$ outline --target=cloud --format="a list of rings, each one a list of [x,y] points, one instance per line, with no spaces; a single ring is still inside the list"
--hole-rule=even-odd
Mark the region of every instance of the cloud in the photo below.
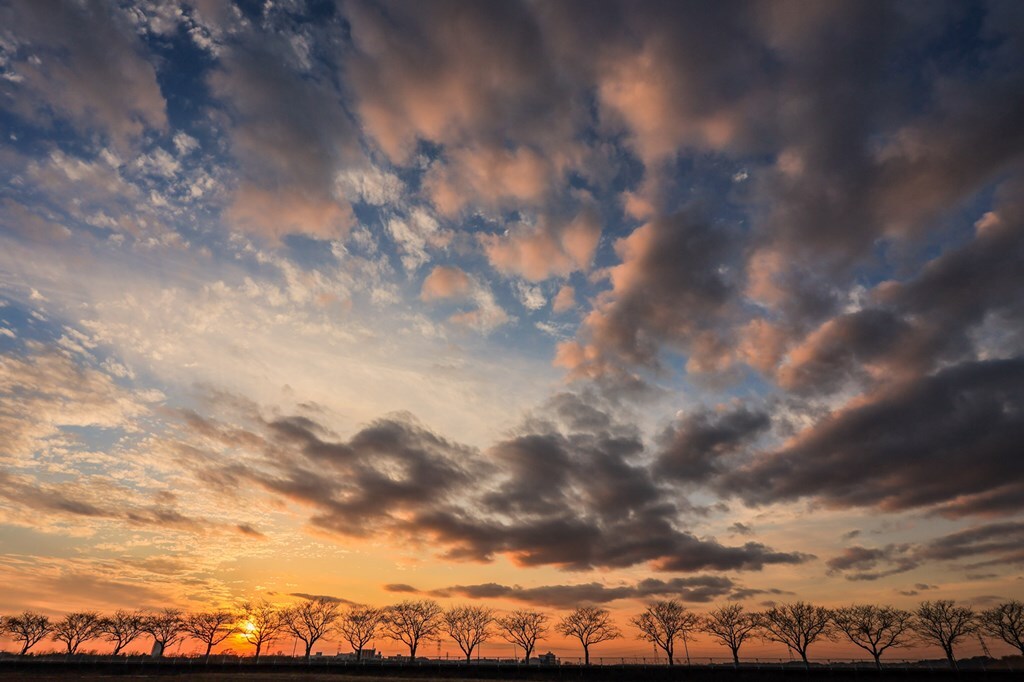
[[[313,594],[298,592],[288,594],[288,596],[297,597],[308,600],[323,600],[328,602],[349,605],[356,605],[356,603],[346,599],[327,595]]]
[[[850,581],[870,581],[906,572],[939,562],[967,562],[962,565],[968,569],[1004,565],[1016,566],[1024,562],[1024,552],[1020,549],[1024,531],[1024,522],[1007,521],[969,527],[917,543],[891,544],[877,548],[855,546],[844,549],[842,553],[826,561],[830,574],[842,574]],[[936,587],[925,583],[916,583],[912,593],[900,592],[909,596]]]
[[[912,570],[920,565],[921,561],[908,553],[910,545],[889,545],[882,548],[869,548],[855,546],[844,549],[842,553],[826,561],[830,575],[847,571],[857,571],[844,575],[848,581],[871,581]]]
[[[219,67],[209,78],[210,86],[231,117],[230,137],[232,153],[237,161],[240,177],[224,216],[234,228],[277,242],[287,234],[302,234],[321,239],[339,238],[347,234],[354,221],[349,202],[336,189],[336,176],[344,170],[354,173],[354,168],[367,167],[357,143],[357,131],[345,111],[339,94],[326,74],[316,72],[299,75],[280,54],[288,47],[277,37],[250,35],[222,55]]]
[[[469,276],[460,268],[453,266],[435,266],[424,280],[421,289],[420,298],[425,302],[448,300],[473,302],[477,306],[473,309],[456,312],[449,317],[449,322],[486,334],[509,321],[509,316],[497,303],[491,290],[477,279]]]
[[[503,554],[520,566],[552,565],[579,571],[595,567],[626,567],[645,563],[655,570],[681,572],[708,570],[759,570],[769,564],[800,564],[811,557],[797,552],[780,552],[754,541],[733,548],[680,527],[687,507],[677,494],[660,487],[638,459],[644,448],[634,430],[616,425],[609,416],[577,396],[562,395],[550,407],[566,430],[545,419],[530,420],[519,435],[497,443],[483,453],[444,438],[402,416],[378,420],[343,441],[331,438],[327,429],[308,417],[280,417],[264,422],[257,418],[249,431],[188,414],[190,429],[221,448],[244,447],[259,454],[254,461],[219,464],[213,455],[190,455],[183,463],[198,479],[232,491],[252,484],[274,495],[311,508],[310,525],[323,531],[346,537],[388,536],[396,541],[424,543],[449,560],[490,561]]]
[[[535,225],[520,225],[504,235],[481,235],[480,240],[490,264],[502,274],[520,276],[530,281],[537,282],[556,276],[566,276],[576,271],[589,269],[600,238],[601,229],[593,212],[585,210],[568,222],[560,223],[545,220]]]
[[[425,591],[402,585],[408,591],[444,598],[492,599],[498,598],[509,599],[525,603],[558,608],[571,608],[585,604],[602,604],[625,599],[641,599],[651,597],[669,597],[696,603],[706,603],[731,593],[737,587],[731,579],[721,576],[695,576],[665,580],[649,578],[632,585],[609,586],[598,582],[566,585],[548,585],[533,587],[512,586],[495,583],[468,585],[457,585]]]
[[[93,1],[47,6],[34,3],[7,6],[0,13],[7,35],[13,42],[5,44],[15,59],[5,65],[16,77],[0,80],[3,93],[17,115],[33,124],[51,127],[58,121],[66,121],[86,135],[95,131],[105,136],[119,149],[127,150],[148,130],[164,130],[167,125],[166,103],[157,80],[156,70],[143,51],[143,45],[129,19],[121,8]]]
[[[754,504],[813,497],[830,507],[877,506],[890,511],[928,507],[952,516],[1017,510],[1022,495],[1020,458],[1016,456],[1016,445],[1022,433],[1024,360],[1011,359],[962,363],[878,393],[869,400],[859,400],[807,428],[790,443],[722,475],[716,487],[723,492],[737,494]]]
[[[402,162],[414,153],[417,140],[423,139],[480,153],[477,170],[470,170],[468,177],[505,182],[517,196],[531,196],[534,191],[502,170],[488,178],[486,164],[544,163],[534,150],[544,150],[546,158],[569,138],[576,111],[572,88],[546,55],[545,40],[529,7],[518,3],[504,3],[498,7],[469,7],[456,2],[440,2],[428,8],[401,3],[386,3],[382,6],[350,5],[345,8],[346,18],[351,22],[354,51],[346,65],[346,73],[355,92],[357,114],[368,132],[393,162]],[[526,146],[502,157],[497,141],[511,138]]]
[[[388,592],[397,593],[417,593],[420,591],[410,585],[401,583],[385,584],[383,589]]]
[[[770,419],[767,414],[742,407],[734,410],[722,412],[694,411],[664,431],[660,437],[661,450],[654,466],[655,472],[676,481],[700,483],[707,480],[727,467],[728,456],[744,452],[752,441],[769,429]]]
[[[552,310],[556,313],[564,313],[576,307],[575,291],[574,287],[567,285],[563,285],[552,300]]]
[[[435,266],[424,280],[421,290],[420,297],[423,301],[432,301],[453,298],[464,298],[471,292],[472,283],[468,275],[459,268],[451,266]]]
[[[735,292],[735,285],[729,275],[734,243],[725,229],[709,224],[695,207],[669,216],[657,218],[617,241],[614,247],[622,262],[608,270],[612,289],[599,295],[593,309],[584,319],[583,334],[596,358],[612,358],[613,362],[656,365],[662,343],[687,351],[701,333],[712,333],[727,315]]]
[[[71,353],[30,341],[26,353],[9,353],[0,359],[0,427],[6,436],[0,459],[10,464],[28,461],[38,450],[63,449],[72,439],[65,430],[69,427],[137,430],[137,419],[146,416],[163,395],[122,389],[112,376],[86,362],[79,364]]]

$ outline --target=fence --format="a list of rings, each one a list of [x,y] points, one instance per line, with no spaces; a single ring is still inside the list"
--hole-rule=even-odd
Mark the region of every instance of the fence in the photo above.
[[[83,654],[74,655],[52,654],[28,655],[23,657],[0,653],[0,662],[26,664],[74,664],[86,666],[124,666],[190,668],[312,668],[463,667],[544,668],[567,667],[579,668],[585,666],[583,657],[559,657],[555,664],[532,661],[528,664],[510,657],[494,657],[466,659],[447,656],[419,656],[414,660],[404,657],[373,658],[356,661],[343,655],[337,656],[314,655],[308,660],[301,656],[263,655],[258,662],[251,656],[213,655],[207,659],[205,655],[154,657],[143,655],[116,656]],[[590,664],[597,667],[668,668],[665,657],[641,656],[623,657],[591,656]],[[1000,659],[977,657],[959,661],[960,670],[992,670],[1024,672],[1024,657],[1013,656]],[[738,667],[747,670],[789,670],[806,668],[801,661],[789,658],[754,657],[741,659]],[[882,659],[882,669],[894,671],[940,671],[950,669],[945,659],[928,660]],[[810,667],[822,670],[877,670],[874,660],[861,658],[810,659]],[[675,660],[674,668],[735,668],[731,657],[692,657]]]

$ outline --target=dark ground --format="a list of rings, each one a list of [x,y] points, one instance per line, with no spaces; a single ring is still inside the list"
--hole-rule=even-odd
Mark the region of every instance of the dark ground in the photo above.
[[[284,682],[288,680],[346,682],[425,682],[443,680],[460,680],[464,682],[482,682],[486,680],[529,680],[537,682],[578,680],[586,682],[622,682],[638,680],[656,682],[778,682],[783,680],[844,682],[905,681],[1009,682],[1024,678],[1024,672],[1009,670],[966,670],[956,674],[949,670],[920,668],[893,668],[880,672],[868,669],[813,667],[808,671],[799,666],[748,667],[737,670],[724,666],[667,667],[663,666],[598,666],[587,668],[576,666],[527,667],[511,665],[475,665],[469,668],[456,665],[422,664],[418,665],[364,666],[337,664],[318,664],[314,666],[247,663],[243,665],[215,663],[205,666],[200,658],[187,664],[180,662],[102,662],[46,660],[8,660],[0,660],[0,682],[11,680],[136,680],[175,677],[204,682],[225,682],[241,678],[249,682]]]

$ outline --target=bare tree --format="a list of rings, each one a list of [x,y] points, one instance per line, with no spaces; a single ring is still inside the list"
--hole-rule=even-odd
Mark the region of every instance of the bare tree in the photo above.
[[[52,628],[49,618],[44,615],[28,611],[24,611],[21,615],[5,617],[2,621],[2,630],[11,635],[12,639],[22,643],[19,655],[24,655],[34,646],[51,632]]]
[[[357,661],[361,660],[364,647],[375,638],[385,618],[385,610],[366,606],[354,606],[340,616],[338,623],[338,629],[342,636],[351,646],[356,656]]]
[[[183,621],[183,629],[191,637],[206,645],[205,660],[209,662],[213,647],[219,644],[239,630],[234,625],[238,619],[238,614],[224,610],[210,612],[194,613],[186,616]]]
[[[385,635],[392,639],[402,642],[408,646],[411,659],[415,659],[417,649],[420,641],[431,638],[439,634],[443,623],[441,606],[434,600],[406,600],[398,604],[387,607],[384,620],[382,624]]]
[[[1024,655],[1024,603],[1016,600],[1012,600],[980,613],[979,619],[982,631],[989,636],[997,638],[1016,648]]]
[[[577,608],[562,619],[556,626],[556,630],[566,636],[576,637],[582,644],[584,651],[585,666],[590,664],[589,650],[592,645],[622,637],[621,633],[611,620],[610,612],[606,609],[586,606]]]
[[[243,638],[255,647],[254,662],[258,663],[263,647],[278,638],[285,626],[284,614],[279,608],[265,600],[254,602],[247,602],[242,605],[243,621],[240,631]]]
[[[674,647],[677,639],[684,638],[698,627],[700,620],[698,615],[689,611],[680,601],[675,599],[658,601],[649,605],[644,612],[630,619],[630,623],[640,631],[640,639],[651,642],[663,650],[666,654],[669,666],[674,665]]]
[[[446,610],[442,615],[444,628],[466,656],[467,664],[471,661],[472,653],[476,647],[489,639],[493,634],[491,627],[494,620],[494,613],[492,609],[481,606],[462,605]]]
[[[791,650],[799,654],[805,666],[809,668],[807,653],[809,646],[819,639],[831,637],[831,620],[829,610],[803,601],[773,607],[757,615],[758,628],[764,639],[784,644]]]
[[[62,619],[53,623],[51,632],[53,640],[64,643],[67,655],[75,655],[83,642],[96,638],[100,633],[100,615],[95,612],[74,612],[65,615]]]
[[[549,615],[534,611],[516,610],[496,620],[502,636],[508,642],[523,648],[524,652],[524,663],[529,664],[530,658],[538,640],[542,639],[548,630]]]
[[[144,632],[144,614],[138,611],[132,612],[124,610],[118,610],[111,616],[101,618],[98,631],[110,642],[114,644],[113,656],[119,655],[122,650]]]
[[[971,607],[957,607],[952,600],[935,600],[921,603],[915,614],[913,628],[922,639],[938,644],[944,651],[953,670],[959,669],[954,653],[954,647],[957,641],[976,632],[978,628],[978,618]]]
[[[283,613],[285,629],[304,643],[305,649],[305,659],[309,661],[312,648],[318,640],[328,633],[339,619],[340,601],[325,597],[319,596],[303,602],[288,609]]]
[[[154,644],[153,655],[161,658],[168,647],[182,639],[184,635],[183,624],[183,612],[179,609],[165,608],[161,612],[147,616],[143,619],[143,630],[154,638]]]
[[[738,668],[739,664],[738,652],[743,643],[755,633],[758,625],[757,619],[752,614],[745,611],[742,605],[736,604],[729,604],[710,611],[701,621],[700,629],[729,648],[733,657],[734,667]]]
[[[882,669],[880,657],[887,649],[909,646],[912,632],[913,616],[910,612],[889,606],[867,605],[853,605],[832,610],[832,622],[838,631],[842,633],[854,644],[872,655],[878,669]]]

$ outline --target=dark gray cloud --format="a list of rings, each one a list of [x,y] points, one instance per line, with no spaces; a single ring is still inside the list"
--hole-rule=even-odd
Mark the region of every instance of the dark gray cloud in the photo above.
[[[753,505],[810,496],[832,507],[875,506],[893,510],[932,506],[951,516],[982,512],[1012,512],[1020,509],[1024,468],[1017,448],[1024,434],[1024,359],[965,362],[876,394],[817,422],[786,447],[762,455],[717,479],[716,486],[724,493],[738,494]]]
[[[396,593],[417,593],[418,591],[416,588],[410,585],[402,583],[385,584],[384,587],[385,591]]]
[[[970,568],[1002,564],[1024,565],[1024,522],[1014,521],[976,526],[949,534],[931,541],[919,551],[922,557],[929,560],[965,560]]]
[[[910,545],[890,545],[880,548],[868,548],[857,546],[846,548],[841,554],[826,561],[830,574],[844,573],[846,579],[854,581],[869,581],[912,570],[920,565],[920,560],[908,554],[911,549]]]
[[[303,599],[312,600],[321,599],[329,602],[347,605],[356,605],[356,603],[349,600],[328,595],[321,595],[305,593],[290,593],[289,596],[298,597]]]
[[[250,428],[240,428],[185,414],[189,427],[205,439],[261,453],[257,461],[216,463],[212,458],[183,449],[182,459],[204,482],[224,491],[249,483],[313,508],[310,524],[335,534],[359,537],[382,533],[430,544],[448,559],[489,561],[500,553],[525,566],[553,565],[575,570],[645,564],[662,571],[757,570],[769,564],[800,564],[811,557],[797,552],[780,552],[756,541],[733,547],[687,530],[687,518],[696,511],[677,491],[659,484],[643,460],[644,446],[635,429],[619,425],[598,406],[587,407],[581,396],[557,395],[545,412],[563,424],[537,417],[526,420],[521,433],[498,443],[483,453],[444,439],[403,415],[379,420],[341,441],[309,417],[278,417],[268,421],[249,417]]]
[[[663,432],[659,440],[660,450],[654,469],[657,474],[677,481],[697,483],[704,482],[728,467],[728,457],[745,451],[757,437],[767,431],[771,422],[768,414],[742,407],[726,412],[697,411],[687,415]]]
[[[1024,321],[1024,284],[1018,274],[1024,266],[1024,215],[1019,198],[1020,180],[1011,180],[1000,187],[994,209],[978,220],[973,238],[927,262],[917,275],[904,281],[884,281],[871,292],[871,306],[830,319],[795,346],[778,373],[779,382],[786,388],[804,391],[827,392],[853,384],[889,382],[931,372],[940,365],[986,355],[1019,355],[1023,347],[1017,330]],[[984,328],[987,324],[1003,337],[998,348],[991,348],[993,332]]]
[[[1024,522],[1009,521],[971,527],[917,543],[891,544],[876,548],[853,546],[826,561],[830,574],[842,575],[852,581],[869,581],[910,571],[934,562],[957,562],[968,568],[1024,565]],[[912,591],[900,592],[909,595],[937,588],[927,583],[915,583]],[[968,574],[967,579],[983,579],[997,577],[996,574]]]
[[[416,590],[407,585],[399,586],[412,591],[444,598],[460,597],[474,599],[506,598],[533,604],[565,608],[586,604],[602,604],[623,599],[641,599],[651,597],[673,597],[687,602],[704,603],[738,592],[737,587],[731,579],[723,576],[695,576],[665,580],[649,578],[632,585],[609,586],[598,582],[568,585],[549,585],[533,587],[512,586],[495,583],[488,583],[472,585],[457,585],[426,591]],[[387,591],[399,591],[390,586],[386,586]]]

